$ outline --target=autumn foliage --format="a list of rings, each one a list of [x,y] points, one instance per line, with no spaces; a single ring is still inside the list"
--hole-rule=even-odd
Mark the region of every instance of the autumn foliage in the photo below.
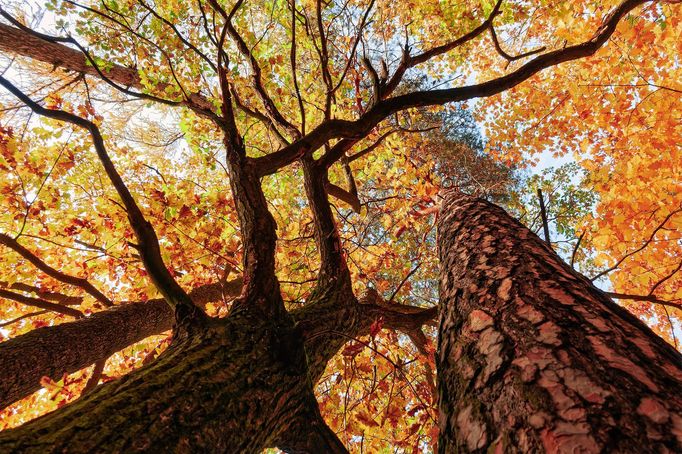
[[[35,11],[19,0],[2,4],[0,71],[4,88],[0,94],[0,338],[6,343],[38,328],[69,323],[118,306],[176,295],[162,284],[173,280],[185,293],[203,286],[245,279],[258,254],[244,238],[250,225],[243,209],[260,189],[276,225],[276,246],[272,252],[283,308],[293,312],[318,297],[328,252],[336,261],[335,270],[347,268],[354,296],[372,294],[374,305],[422,312],[438,304],[438,267],[435,229],[440,189],[451,186],[499,203],[540,232],[537,188],[545,194],[554,249],[677,348],[682,327],[682,66],[682,8],[674,1],[457,1],[238,1],[50,0]],[[344,338],[344,345],[328,363],[314,390],[324,420],[351,452],[432,452],[438,438],[434,316],[409,329],[376,313],[366,333]],[[73,401],[99,383],[112,381],[155,360],[172,341],[168,330],[138,342],[78,372],[39,378],[42,389],[0,411],[0,429],[15,427]],[[101,132],[102,144],[142,217],[137,220],[93,144],[93,128]],[[203,304],[209,317],[227,317],[238,293],[224,288],[219,297]],[[70,57],[52,58],[56,51],[11,41],[21,34],[73,51]],[[147,220],[157,239],[158,257],[148,252],[140,228],[139,219]],[[555,159],[574,164],[544,178],[534,165]],[[60,111],[87,122],[91,128],[56,115]],[[338,234],[339,251],[321,244]],[[17,90],[46,113],[17,96]],[[265,218],[254,209],[256,226]]]

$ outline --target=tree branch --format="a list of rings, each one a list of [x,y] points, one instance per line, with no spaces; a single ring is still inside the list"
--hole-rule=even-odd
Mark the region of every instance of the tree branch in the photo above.
[[[83,52],[71,48],[57,42],[54,37],[43,35],[26,28],[18,28],[0,23],[0,50],[7,53],[16,54],[46,63],[72,71],[93,76],[102,79],[102,75],[116,86],[126,87],[143,88],[140,77],[135,69],[129,68],[114,64],[101,68],[91,65],[88,58]],[[195,93],[189,95],[189,100],[182,103],[199,114],[215,121],[216,117],[212,103],[201,94]],[[162,90],[166,87],[162,84],[158,87]]]
[[[327,45],[327,39],[324,30],[322,15],[322,0],[316,0],[316,14],[318,31],[320,38],[320,46],[319,50],[320,58],[320,64],[323,80],[327,89],[324,112],[325,120],[330,118],[331,114],[331,107],[333,92],[333,85],[329,68],[329,57]]]
[[[283,451],[288,454],[326,453],[331,454],[348,454],[348,451],[336,435],[326,423],[320,414],[319,407],[310,389],[311,395],[306,405],[298,414],[294,416],[294,420],[289,426],[281,439],[276,442],[276,446]]]
[[[602,271],[590,279],[593,281],[613,271],[618,268],[623,261],[635,254],[641,251],[649,245],[656,235],[675,214],[682,212],[682,208],[678,208],[680,209],[673,210],[652,232],[648,239],[638,248],[626,254],[622,257],[612,266]]]
[[[653,295],[656,289],[665,282],[671,278],[682,269],[682,261],[680,261],[680,262],[670,273],[663,277],[653,285],[648,294],[649,296]]]
[[[387,83],[384,92],[384,96],[389,96],[398,86],[407,70],[417,65],[425,62],[437,56],[441,55],[467,43],[481,35],[487,29],[491,27],[494,19],[500,12],[500,8],[503,0],[498,0],[487,19],[480,25],[468,33],[448,43],[435,47],[415,56],[409,56],[409,46],[406,45],[401,61],[393,76]]]
[[[273,132],[279,143],[283,146],[288,146],[290,143],[277,128],[272,120],[266,115],[256,109],[253,109],[243,103],[240,98],[234,86],[230,84],[229,87],[231,94],[236,106],[247,115],[259,121],[265,125],[268,130]]]
[[[229,15],[223,8],[219,6],[216,0],[209,0],[209,4],[222,16],[225,21],[224,25],[227,33],[236,45],[239,52],[245,59],[251,71],[252,86],[259,97],[268,115],[274,122],[285,130],[294,138],[299,138],[301,134],[296,127],[287,120],[284,117],[277,108],[274,102],[265,89],[262,80],[262,71],[256,59],[246,43],[237,31],[232,23],[232,17],[239,8],[243,4],[243,0],[238,0]]]
[[[551,247],[551,243],[550,236],[548,220],[543,194],[541,188],[537,187],[537,194],[539,202],[541,216],[544,235],[546,243]]]
[[[626,294],[615,292],[605,292],[606,295],[612,298],[617,299],[623,299],[628,300],[648,302],[661,305],[670,307],[682,310],[682,304],[664,300],[660,299],[653,295],[634,295]]]
[[[95,389],[98,384],[101,377],[108,358],[103,358],[95,363],[92,373],[81,393],[81,395],[84,395]]]
[[[315,236],[321,262],[320,270],[318,276],[318,288],[327,288],[339,284],[344,290],[352,293],[350,274],[348,270],[339,235],[327,196],[327,187],[335,187],[327,183],[327,169],[317,165],[311,156],[305,156],[303,160],[304,181],[306,193],[313,215],[315,227]],[[338,195],[345,197],[346,192],[335,186]]]
[[[496,33],[492,24],[489,28],[492,40],[497,53],[509,62],[511,62],[528,57],[546,50],[546,46],[542,46],[536,49],[517,55],[513,56],[505,52],[501,47],[496,34]]]
[[[163,261],[157,236],[151,224],[147,221],[111,160],[104,145],[104,140],[97,126],[90,121],[65,111],[48,109],[41,106],[32,100],[3,77],[0,75],[0,84],[37,114],[76,125],[85,129],[90,133],[95,149],[107,175],[125,206],[130,224],[133,229],[140,244],[138,247],[143,263],[153,282],[169,304],[176,310],[177,322],[183,322],[201,318],[205,316],[201,310],[194,305],[187,294],[171,275]]]
[[[0,243],[13,250],[45,274],[60,282],[75,286],[80,288],[103,304],[109,307],[113,305],[110,299],[97,289],[86,279],[65,274],[48,265],[29,250],[20,244],[13,238],[0,232]],[[29,290],[21,288],[17,288],[18,290],[31,291],[36,291],[32,289]]]
[[[605,22],[588,41],[541,54],[509,74],[478,84],[460,87],[414,92],[383,100],[370,109],[356,120],[331,119],[322,123],[305,136],[288,146],[274,153],[254,160],[261,176],[268,175],[295,161],[308,152],[316,150],[328,141],[337,138],[360,139],[387,117],[396,112],[411,108],[436,105],[492,96],[510,89],[523,82],[544,69],[563,63],[592,55],[612,36],[620,20],[637,6],[656,0],[626,0],[610,12]]]
[[[306,113],[298,82],[297,73],[297,56],[296,33],[296,4],[295,0],[291,0],[291,13],[292,11],[291,20],[291,41],[290,60],[292,77],[301,118],[300,122],[301,126],[301,134],[305,135],[306,127]]]
[[[584,230],[578,238],[572,253],[571,256],[570,264],[573,269],[574,266],[575,258],[578,250],[579,250],[580,245],[586,233],[586,230]]]
[[[44,314],[50,311],[46,310],[40,310],[42,311],[38,311],[30,313],[25,314],[0,324],[0,328],[3,328],[10,325],[18,322],[24,319]]]
[[[360,213],[361,209],[361,205],[356,193],[355,195],[334,184],[327,182],[325,186],[327,193],[332,196],[344,202],[350,206],[356,213]]]
[[[57,304],[38,298],[30,297],[3,289],[0,289],[0,298],[4,298],[10,300],[18,302],[25,305],[58,313],[65,315],[74,317],[78,319],[84,316],[82,312],[70,307]]]
[[[89,366],[125,348],[150,336],[159,334],[172,328],[174,317],[169,305],[162,299],[155,299],[144,302],[127,302],[78,320],[37,329],[0,343],[0,391],[0,410],[18,400],[40,389],[40,378],[46,376],[56,379]],[[207,284],[193,289],[189,294],[194,303],[202,307],[208,303],[222,301],[224,294],[233,298],[239,295],[244,281],[240,277],[224,284],[219,283]],[[16,370],[31,371],[26,374],[17,374]]]

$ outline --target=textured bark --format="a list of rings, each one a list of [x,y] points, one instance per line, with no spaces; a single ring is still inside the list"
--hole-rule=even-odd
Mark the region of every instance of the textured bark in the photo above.
[[[163,299],[156,299],[145,302],[130,303],[97,313],[87,318],[50,327],[44,327],[6,341],[0,344],[0,409],[42,388],[39,380],[44,376],[57,380],[65,373],[71,373],[91,365],[132,344],[148,337],[171,329],[174,321],[173,311]],[[212,301],[219,301],[223,293],[229,296],[237,296],[241,289],[241,278],[222,285],[211,284],[200,287],[189,293],[196,304],[203,305]]]
[[[499,208],[487,202],[451,191],[446,193],[439,222],[439,252],[441,263],[441,302],[438,352],[437,356],[440,423],[439,452],[605,452],[682,452],[682,359],[677,352],[632,315],[612,301],[586,279],[567,266],[545,243]]]
[[[315,238],[321,263],[321,267],[318,274],[318,288],[325,288],[337,286],[341,292],[351,292],[351,278],[345,260],[340,238],[328,199],[327,190],[327,169],[317,165],[309,155],[302,159],[304,178],[304,184],[307,197],[312,212],[315,225]]]
[[[303,345],[292,323],[271,323],[242,311],[231,314],[227,319],[210,319],[183,338],[176,338],[168,349],[153,363],[117,381],[103,385],[67,407],[15,429],[0,433],[0,452],[127,452],[132,451],[167,452],[258,452],[265,447],[274,445],[297,416],[316,404],[307,375]]]
[[[98,76],[96,69],[88,63],[84,54],[80,51],[61,44],[47,41],[24,30],[4,24],[0,24],[0,51],[11,54],[17,54],[75,72]],[[127,87],[141,88],[142,84],[136,70],[117,65],[113,65],[109,70],[104,71],[105,75],[115,82]]]
[[[325,424],[321,424],[317,421],[322,421],[321,416],[314,418],[307,417],[301,418],[305,421],[314,421],[310,424],[291,424],[287,429],[284,439],[278,444],[278,448],[289,454],[303,454],[314,453],[337,454],[346,454],[349,452],[333,431]]]
[[[209,327],[197,327],[193,338],[174,341],[170,349],[154,362],[116,382],[103,385],[72,404],[17,429],[0,433],[0,452],[81,452],[97,448],[98,452],[179,450],[185,452],[256,452],[266,446],[277,446],[290,453],[346,452],[344,447],[322,419],[312,393],[312,386],[320,378],[328,362],[349,339],[368,333],[371,323],[380,315],[385,318],[385,327],[404,330],[413,329],[434,318],[434,310],[413,308],[394,304],[387,307],[377,304],[377,295],[370,292],[359,301],[350,295],[330,290],[319,292],[320,298],[291,313],[294,323],[275,324],[238,312],[223,320],[209,320]],[[149,309],[159,303],[158,315],[162,314],[171,324],[173,315],[167,305],[161,301],[142,305]],[[147,317],[126,320],[133,325],[143,322]],[[305,347],[305,360],[301,355],[303,342]],[[102,314],[124,310],[126,306]]]

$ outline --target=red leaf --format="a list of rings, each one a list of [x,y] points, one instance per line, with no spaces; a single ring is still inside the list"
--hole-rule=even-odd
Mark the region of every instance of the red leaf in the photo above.
[[[370,329],[370,334],[373,339],[381,330],[383,326],[384,320],[383,316],[381,316],[378,318],[371,324]]]
[[[342,353],[343,356],[354,357],[362,351],[364,347],[364,345],[360,343],[349,343],[344,349]]]

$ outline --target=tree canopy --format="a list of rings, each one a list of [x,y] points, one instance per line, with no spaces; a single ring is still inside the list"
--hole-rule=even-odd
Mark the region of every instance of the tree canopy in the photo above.
[[[97,316],[164,300],[175,312],[175,335],[206,317],[226,317],[237,307],[256,307],[264,319],[302,310],[337,286],[373,310],[366,330],[344,334],[340,328],[324,328],[305,341],[322,344],[335,335],[342,348],[316,371],[315,394],[323,419],[351,452],[385,452],[387,445],[408,452],[431,452],[438,437],[434,359],[439,279],[435,229],[440,189],[450,186],[501,204],[532,228],[542,228],[541,204],[554,249],[675,347],[680,348],[682,305],[682,12],[678,1],[463,1],[459,2],[360,0],[330,1],[50,0],[44,4],[7,0],[0,8],[0,194],[0,337],[6,344],[41,328],[98,320]],[[126,338],[90,362],[44,375],[0,412],[0,428],[16,427],[151,362],[172,343],[171,314],[167,318]],[[533,162],[553,156],[573,163],[542,173],[533,171]],[[324,316],[303,321],[325,327]],[[301,322],[303,333],[315,331]]]

